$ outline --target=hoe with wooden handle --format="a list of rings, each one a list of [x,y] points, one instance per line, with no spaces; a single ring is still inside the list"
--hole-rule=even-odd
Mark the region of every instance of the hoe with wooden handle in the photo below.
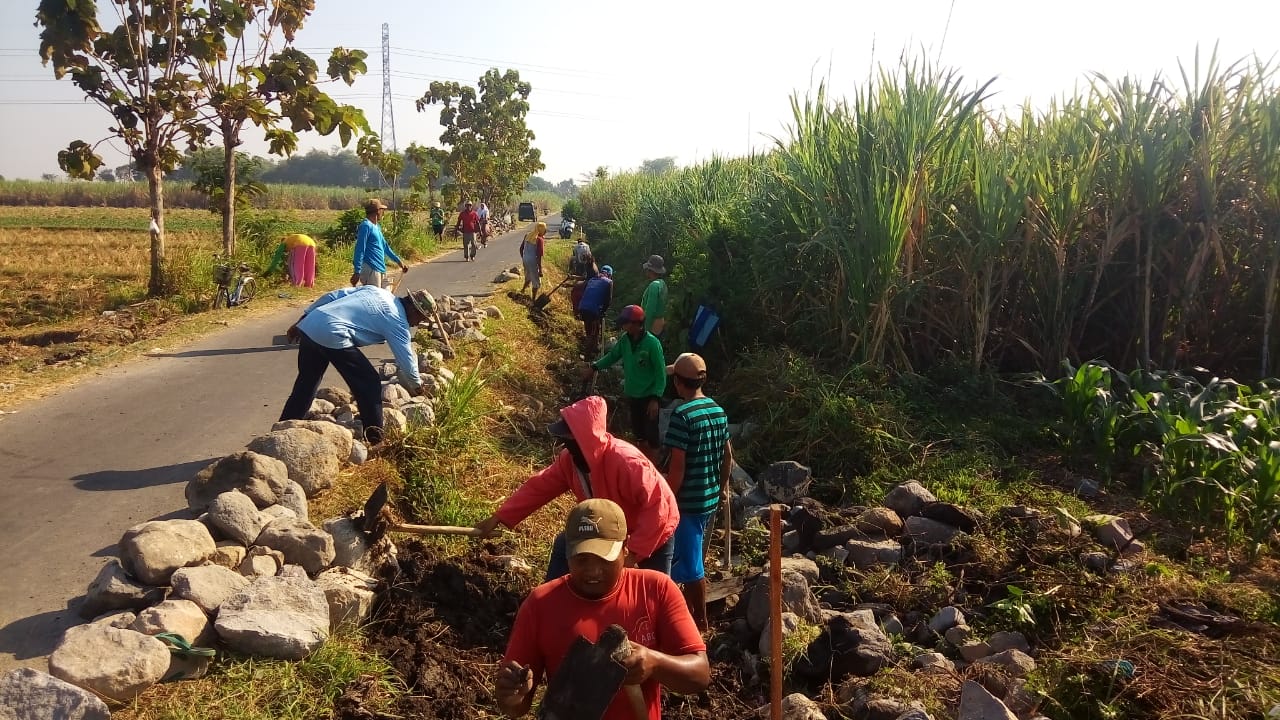
[[[388,489],[386,483],[382,483],[374,491],[365,503],[362,528],[370,545],[380,539],[388,532],[397,532],[416,535],[457,535],[475,537],[487,537],[489,536],[473,527],[436,525],[416,525],[397,522],[387,506],[388,498]]]

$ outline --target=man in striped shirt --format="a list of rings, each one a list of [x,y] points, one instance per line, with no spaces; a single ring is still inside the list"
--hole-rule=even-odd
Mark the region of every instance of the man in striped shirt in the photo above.
[[[732,450],[729,440],[727,417],[722,408],[701,390],[707,376],[705,361],[695,353],[683,353],[667,369],[667,374],[673,376],[676,392],[683,401],[673,412],[664,442],[671,450],[667,479],[676,497],[680,518],[675,534],[675,551],[671,573],[672,580],[681,585],[686,603],[700,632],[707,630],[706,585],[703,557],[703,537],[708,523],[717,510],[732,467]]]

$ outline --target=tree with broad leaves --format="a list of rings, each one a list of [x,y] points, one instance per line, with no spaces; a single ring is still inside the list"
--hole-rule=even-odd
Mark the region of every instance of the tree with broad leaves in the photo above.
[[[427,207],[433,196],[433,189],[441,174],[441,164],[447,161],[447,153],[439,149],[411,143],[404,155],[406,160],[418,167],[418,173],[411,182],[406,204],[410,210],[421,210]]]
[[[317,87],[319,68],[311,57],[289,45],[315,6],[314,0],[218,0],[196,11],[202,20],[199,35],[193,39],[202,49],[192,56],[210,97],[201,114],[222,138],[222,188],[217,207],[222,213],[223,252],[228,256],[234,253],[237,180],[237,148],[244,125],[251,122],[264,130],[272,154],[291,155],[297,148],[298,132],[314,131],[327,136],[336,130],[343,147],[357,134],[370,130],[362,111],[351,105],[339,105]],[[357,75],[366,73],[366,51],[333,48],[327,65],[327,77],[351,85]],[[287,43],[283,50],[272,53],[272,40],[280,32]],[[288,129],[281,124],[289,120]]]
[[[429,105],[441,104],[440,123],[445,129],[439,139],[448,149],[447,166],[453,177],[453,191],[460,197],[475,198],[492,206],[502,206],[524,187],[527,178],[544,167],[538,150],[531,145],[535,137],[525,124],[532,84],[520,80],[518,71],[509,69],[504,74],[492,67],[480,78],[477,88],[453,82],[433,81],[424,96],[415,102],[420,113]],[[446,187],[446,198],[452,194]]]
[[[405,156],[397,152],[386,152],[382,147],[380,136],[374,132],[361,137],[357,145],[356,154],[362,164],[378,171],[384,184],[391,186],[392,192],[390,205],[392,209],[391,219],[393,235],[398,233],[400,226],[400,215],[397,198],[400,177],[405,171]]]
[[[205,143],[210,131],[199,119],[198,108],[207,90],[190,66],[193,57],[201,54],[211,60],[213,48],[195,41],[200,23],[193,0],[173,0],[145,3],[138,0],[109,0],[119,24],[109,31],[99,24],[97,4],[92,0],[40,0],[36,16],[37,26],[41,27],[39,54],[46,65],[52,63],[56,79],[67,77],[93,101],[111,113],[116,123],[107,130],[127,146],[139,171],[147,178],[153,227],[151,234],[149,294],[156,297],[164,293],[164,220],[163,173],[173,168],[181,158],[177,146],[184,142],[190,150]],[[57,155],[60,167],[74,178],[92,178],[103,162],[90,144],[77,139]]]

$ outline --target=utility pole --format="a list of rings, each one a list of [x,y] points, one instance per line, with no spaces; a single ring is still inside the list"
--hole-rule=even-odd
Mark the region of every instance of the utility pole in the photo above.
[[[383,152],[394,152],[397,148],[395,134],[391,89],[390,53],[389,38],[389,24],[385,22],[382,26],[382,77],[383,81],[381,130],[380,135]]]
[[[391,87],[389,31],[389,23],[382,23],[382,77],[383,81],[381,131],[380,136],[381,145],[384,155],[390,153],[397,153]],[[393,223],[398,222],[396,196],[398,188],[398,174],[391,188],[392,192],[391,201]],[[381,177],[384,183],[388,182],[387,178]]]

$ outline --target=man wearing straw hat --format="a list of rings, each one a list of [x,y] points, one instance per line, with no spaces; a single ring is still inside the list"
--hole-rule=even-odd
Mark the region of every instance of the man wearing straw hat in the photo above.
[[[645,315],[645,329],[661,339],[665,325],[665,310],[667,298],[667,286],[665,281],[662,277],[667,273],[663,257],[655,254],[650,256],[642,266],[649,281],[643,294],[640,306],[643,310]]]
[[[384,289],[370,284],[333,291],[317,299],[286,332],[289,342],[298,343],[298,374],[279,420],[305,419],[329,365],[333,365],[348,385],[357,404],[365,438],[373,446],[382,441],[383,414],[381,376],[359,347],[386,342],[394,354],[401,384],[413,395],[422,395],[423,387],[418,370],[418,360],[411,338],[412,328],[432,316],[435,301],[426,290],[414,290],[401,299]]]

